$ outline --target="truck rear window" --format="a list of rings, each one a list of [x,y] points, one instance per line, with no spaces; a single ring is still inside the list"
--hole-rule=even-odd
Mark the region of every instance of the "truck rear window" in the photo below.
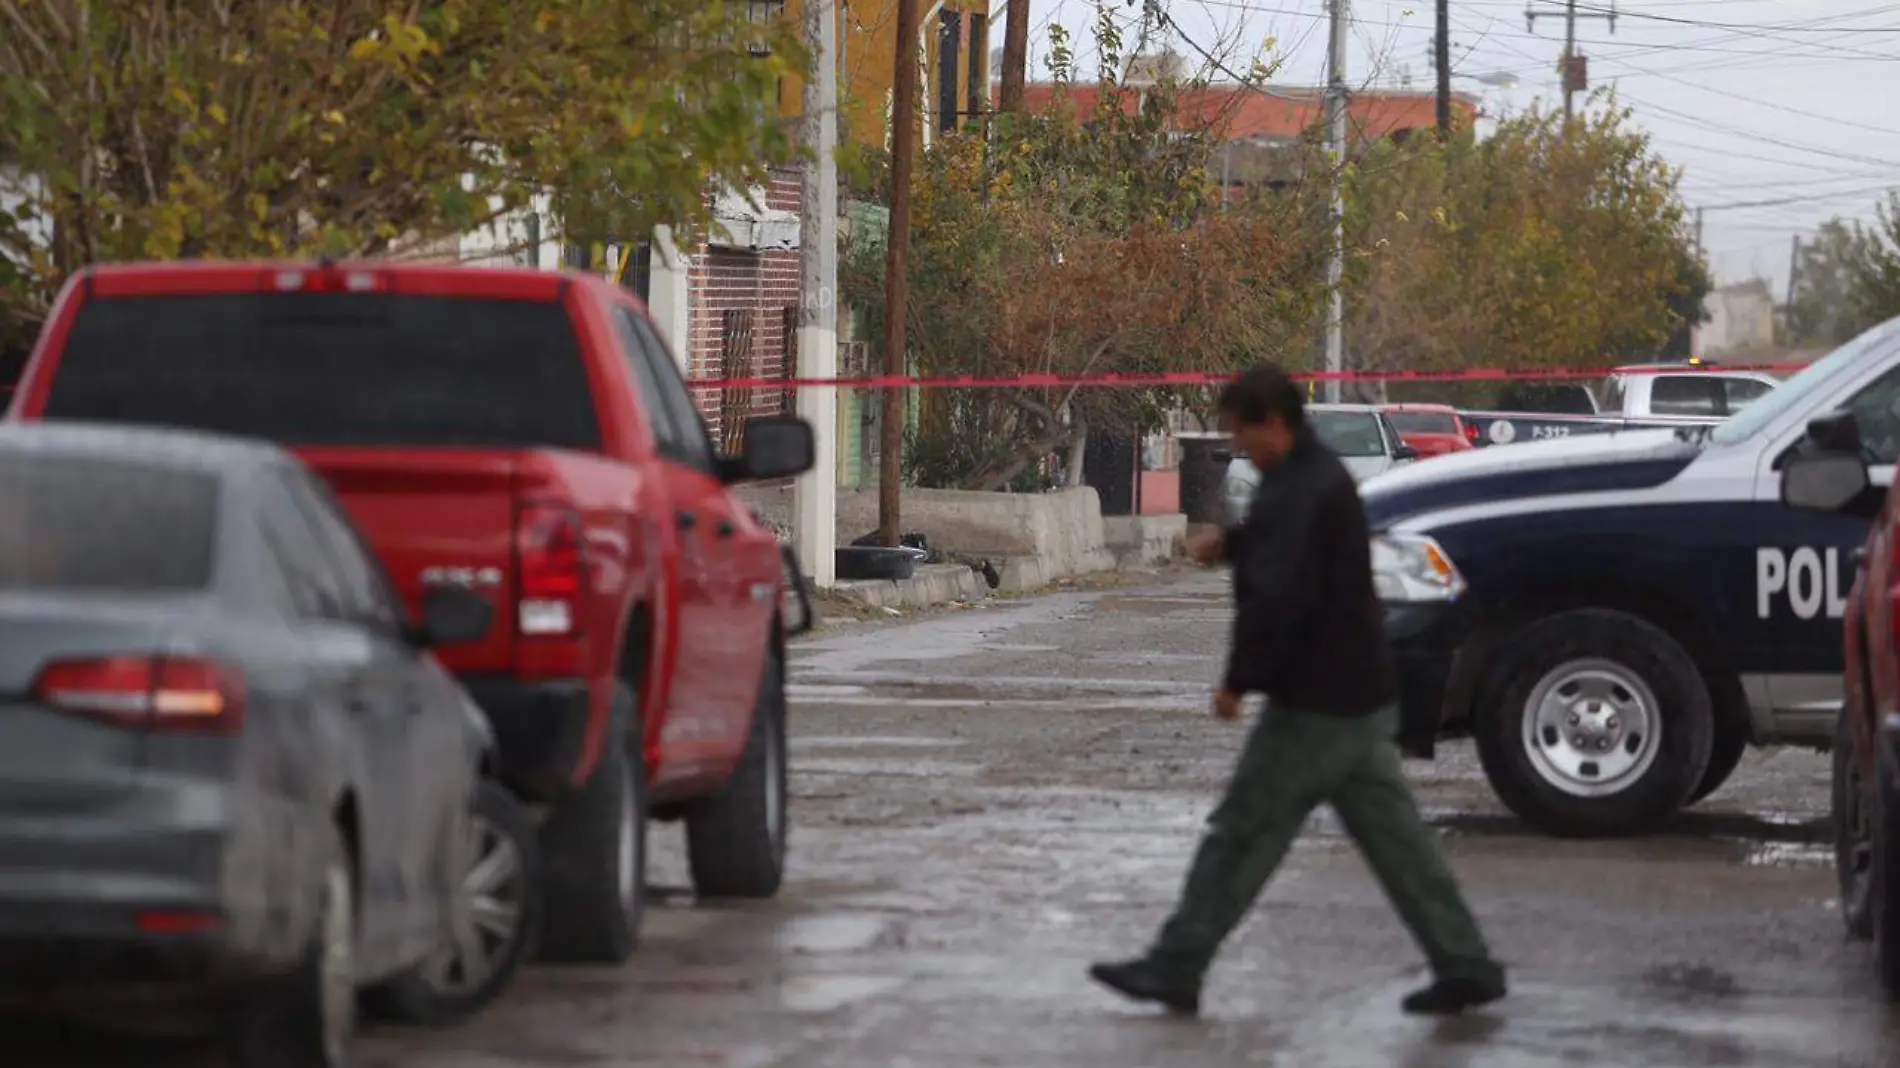
[[[1402,433],[1457,434],[1457,426],[1454,416],[1447,412],[1421,411],[1389,411],[1388,415],[1395,428]]]
[[[204,589],[210,584],[218,506],[219,481],[214,475],[143,463],[51,455],[36,451],[0,453],[0,587],[0,591],[34,590],[156,592]]]
[[[248,436],[303,446],[430,446],[599,450],[600,434],[589,383],[571,323],[560,304],[404,295],[261,293],[109,299],[83,304],[55,370],[45,414],[49,418],[178,426]]]

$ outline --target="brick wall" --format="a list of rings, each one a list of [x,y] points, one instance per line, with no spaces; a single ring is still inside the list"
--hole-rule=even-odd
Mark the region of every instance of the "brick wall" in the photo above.
[[[795,345],[796,313],[800,290],[799,254],[795,251],[754,252],[702,245],[693,258],[689,281],[692,309],[689,353],[690,378],[781,377],[789,372],[787,357]],[[720,391],[700,389],[694,392],[716,442],[726,435],[728,413],[748,416],[783,411],[784,392],[773,390],[721,396]],[[803,187],[797,170],[775,171],[766,196],[768,209],[797,212]],[[749,357],[728,368],[729,344],[749,336]]]

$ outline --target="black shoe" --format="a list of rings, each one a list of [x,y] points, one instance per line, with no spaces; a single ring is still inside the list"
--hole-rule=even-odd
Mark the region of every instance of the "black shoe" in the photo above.
[[[1091,966],[1089,974],[1096,981],[1135,1001],[1158,1003],[1177,1015],[1198,1016],[1200,1004],[1199,983],[1183,983],[1166,975],[1149,960],[1145,958],[1121,963],[1099,963]]]
[[[1483,978],[1459,977],[1438,978],[1431,986],[1408,995],[1402,1002],[1403,1011],[1409,1014],[1447,1016],[1459,1014],[1468,1009],[1480,1007],[1502,999],[1508,993],[1501,969],[1495,976]]]

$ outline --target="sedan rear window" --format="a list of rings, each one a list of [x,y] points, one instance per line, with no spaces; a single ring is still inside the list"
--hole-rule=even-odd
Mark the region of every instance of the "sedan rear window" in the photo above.
[[[262,438],[295,446],[554,448],[597,452],[601,440],[590,386],[571,322],[556,303],[377,294],[260,293],[108,299],[83,305],[55,371],[45,417],[174,426]]]
[[[211,581],[220,482],[214,475],[134,462],[52,455],[36,452],[0,452],[0,590],[164,592],[204,589]]]

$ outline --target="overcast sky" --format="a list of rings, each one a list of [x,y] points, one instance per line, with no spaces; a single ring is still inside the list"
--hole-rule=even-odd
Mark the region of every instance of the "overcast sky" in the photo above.
[[[1871,0],[1578,0],[1578,48],[1589,58],[1592,87],[1613,84],[1666,159],[1682,168],[1685,200],[1705,211],[1704,246],[1722,284],[1764,276],[1785,294],[1792,240],[1835,215],[1871,220],[1883,186],[1900,186],[1900,3]],[[1564,40],[1563,0],[1450,0],[1454,88],[1480,95],[1491,114],[1524,108],[1536,99],[1562,103],[1555,67]],[[1194,61],[1193,43],[1218,54],[1246,57],[1273,40],[1272,55],[1284,61],[1276,81],[1315,85],[1323,82],[1327,32],[1325,0],[1166,0],[1177,27],[1172,47]],[[1434,3],[1351,0],[1350,84],[1430,89]],[[1092,34],[1095,0],[1029,0],[1032,18],[1031,79],[1045,78],[1050,24],[1067,28],[1086,74],[1097,66]],[[1140,3],[1109,0],[1132,28]],[[1502,73],[1517,77],[1514,88],[1494,87],[1476,79]],[[1534,29],[1526,28],[1526,9],[1539,12]],[[1602,15],[1617,10],[1614,32]]]

